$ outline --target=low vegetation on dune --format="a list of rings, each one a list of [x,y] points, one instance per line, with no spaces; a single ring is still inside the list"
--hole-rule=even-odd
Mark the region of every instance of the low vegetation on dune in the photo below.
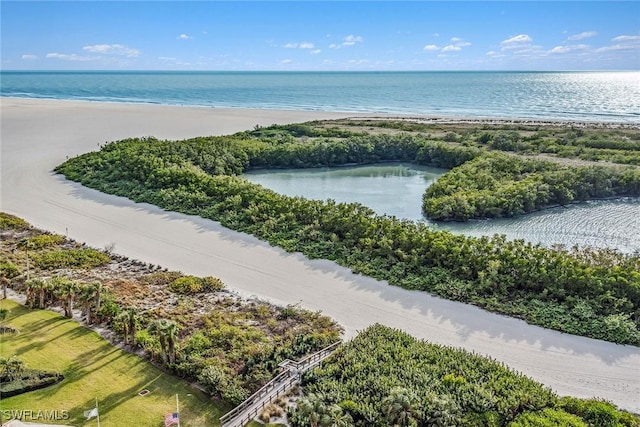
[[[180,396],[183,425],[204,426],[218,425],[221,414],[271,378],[281,360],[306,354],[339,338],[339,328],[329,318],[291,306],[281,307],[240,298],[224,289],[223,282],[213,277],[186,276],[98,250],[110,260],[98,266],[71,263],[36,265],[26,260],[51,252],[89,250],[79,243],[37,230],[9,215],[0,212],[0,271],[9,287],[25,294],[27,307],[8,300],[0,301],[3,338],[0,342],[0,377],[2,381],[0,411],[10,411],[34,406],[57,410],[58,422],[84,423],[84,411],[92,408],[97,396],[103,423],[116,426],[129,425],[133,418],[141,425],[161,425],[164,414],[173,408],[175,394]],[[604,401],[559,397],[542,385],[493,360],[464,351],[417,340],[402,332],[375,324],[338,349],[322,366],[306,373],[302,379],[304,395],[295,390],[295,404],[279,398],[259,414],[263,423],[283,416],[288,407],[288,419],[292,426],[432,426],[447,425],[523,427],[561,425],[565,426],[640,427],[640,419]],[[94,331],[78,324],[74,319],[97,327],[127,352],[114,347]],[[164,370],[160,370],[138,356],[145,356]],[[57,308],[62,314],[39,308]],[[27,242],[52,242],[29,246]]]
[[[244,299],[226,289],[218,278],[188,276],[87,247],[76,242],[32,228],[9,215],[0,212],[0,272],[5,284],[26,296],[26,304],[30,309],[58,307],[65,316],[112,331],[112,337],[130,351],[145,356],[180,377],[197,382],[210,394],[232,404],[237,404],[269,380],[282,360],[304,356],[340,339],[340,327],[328,317],[293,306],[282,307],[257,300]],[[35,245],[29,242],[51,242]]]
[[[640,196],[639,133],[636,129],[567,128],[549,126],[465,125],[426,124],[403,121],[365,121],[347,120],[267,127],[223,137],[205,137],[176,142],[144,138],[107,143],[98,151],[70,159],[55,169],[70,179],[99,190],[177,211],[219,221],[226,227],[251,234],[289,251],[299,251],[311,258],[327,258],[360,273],[409,289],[423,290],[448,299],[470,303],[555,330],[626,344],[640,345],[640,255],[625,255],[611,249],[544,247],[520,241],[508,241],[502,236],[472,238],[435,230],[422,223],[377,216],[366,206],[286,197],[238,177],[245,170],[264,167],[307,167],[373,163],[384,161],[408,161],[451,169],[425,193],[424,208],[440,219],[459,219],[520,214],[548,206],[601,197]]]
[[[432,344],[417,340],[403,332],[379,325],[373,325],[345,344],[320,367],[304,375],[303,382],[305,397],[298,401],[297,408],[290,411],[290,419],[294,427],[313,426],[452,426],[515,427],[536,426],[609,427],[640,426],[640,417],[617,410],[614,406],[604,401],[559,397],[549,389],[493,360],[461,350]]]

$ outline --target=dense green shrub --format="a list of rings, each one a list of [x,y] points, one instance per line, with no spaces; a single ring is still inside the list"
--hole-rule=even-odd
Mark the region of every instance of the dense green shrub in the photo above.
[[[65,242],[65,237],[60,235],[54,234],[42,234],[23,239],[18,242],[18,247],[23,249],[36,250],[48,247],[60,245]]]
[[[140,279],[141,282],[151,286],[167,286],[171,284],[175,280],[182,276],[182,273],[178,272],[170,271],[158,271],[156,272],[150,273],[143,276]]]
[[[607,167],[570,167],[547,161],[535,160],[525,160],[502,154],[495,153],[474,158],[448,172],[426,190],[423,197],[423,209],[427,216],[436,220],[449,220],[464,221],[474,218],[490,218],[519,215],[557,205],[565,205],[572,202],[616,196],[640,196],[640,169],[626,169],[620,170]]]
[[[558,406],[568,413],[574,414],[585,420],[590,426],[607,427],[615,427],[620,425],[621,414],[613,405],[608,402],[600,400],[583,400],[571,397],[564,397],[559,402]]]
[[[339,349],[319,367],[303,376],[304,397],[289,417],[295,427],[307,426],[311,416],[319,420],[331,412],[330,407],[337,406],[351,419],[349,425],[378,427],[394,425],[434,426],[523,427],[605,427],[610,425],[635,426],[640,419],[605,402],[572,398],[559,398],[549,389],[493,360],[458,349],[438,345],[415,339],[406,333],[376,324],[367,328]]]
[[[213,277],[182,276],[173,280],[169,286],[172,291],[184,294],[206,292],[216,292],[221,290],[225,287],[223,283],[220,279]]]
[[[59,250],[37,253],[33,255],[33,261],[35,266],[41,269],[50,270],[68,268],[93,268],[107,264],[111,261],[110,257],[106,254],[93,249],[63,249]]]
[[[25,230],[31,227],[28,222],[20,218],[4,212],[0,212],[0,230],[11,229]]]
[[[460,350],[420,341],[403,332],[379,325],[374,325],[364,330],[355,338],[343,346],[320,367],[303,377],[304,392],[319,397],[324,405],[338,404],[352,416],[356,425],[379,426],[394,425],[398,413],[394,411],[394,404],[404,408],[407,417],[420,425],[477,425],[480,420],[494,419],[497,425],[503,425],[525,411],[535,409],[541,410],[554,404],[556,398],[549,389],[489,359]]]
[[[556,427],[560,426],[565,427],[589,427],[589,425],[578,416],[560,410],[545,408],[544,410],[537,412],[527,412],[522,414],[509,424],[509,427]]]

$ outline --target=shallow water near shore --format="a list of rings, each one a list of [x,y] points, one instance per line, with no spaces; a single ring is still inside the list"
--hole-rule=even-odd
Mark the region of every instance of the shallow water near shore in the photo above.
[[[440,229],[472,236],[503,234],[510,240],[519,239],[548,246],[559,244],[569,247],[576,245],[617,249],[625,254],[640,250],[640,199],[632,198],[592,201],[554,208],[512,218],[470,221],[465,223],[441,222],[434,223],[423,217],[421,210],[421,199],[425,189],[447,170],[410,164],[382,164],[378,165],[309,169],[267,169],[248,172],[243,176],[248,180],[282,194],[324,200],[331,198],[339,202],[358,202],[369,207],[380,215],[388,215],[416,221],[424,221]]]
[[[598,122],[640,125],[640,72],[455,72],[209,72],[143,71],[1,71],[0,95],[11,97],[198,106],[316,111],[337,111],[359,113],[384,113],[408,115],[429,115],[441,117],[479,117]]]

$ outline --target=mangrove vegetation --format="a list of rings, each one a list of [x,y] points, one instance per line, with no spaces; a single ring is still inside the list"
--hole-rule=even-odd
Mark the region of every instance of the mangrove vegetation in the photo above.
[[[625,255],[609,249],[545,247],[519,241],[508,241],[502,236],[472,238],[435,230],[424,224],[385,216],[377,216],[366,206],[283,196],[240,178],[242,171],[264,167],[293,168],[404,161],[451,169],[424,194],[424,209],[429,216],[445,220],[515,215],[579,200],[605,197],[640,196],[640,170],[637,165],[639,132],[631,129],[579,129],[546,127],[467,125],[461,127],[404,122],[346,121],[264,127],[224,137],[203,137],[180,141],[161,141],[154,138],[137,138],[104,144],[100,151],[74,157],[55,169],[68,178],[98,190],[221,222],[224,226],[254,235],[288,251],[299,251],[311,258],[327,258],[360,273],[409,289],[423,290],[452,300],[467,302],[555,330],[626,344],[640,345],[640,255]],[[504,140],[517,141],[513,147]]]
[[[320,367],[305,374],[303,381],[305,396],[291,412],[289,419],[295,427],[312,426],[365,426],[369,427],[398,426],[444,426],[523,427],[527,426],[618,427],[640,425],[639,417],[617,410],[612,404],[599,400],[585,400],[569,397],[559,397],[549,389],[495,361],[463,350],[437,345],[418,340],[403,332],[377,324],[363,331],[355,338],[342,346]]]

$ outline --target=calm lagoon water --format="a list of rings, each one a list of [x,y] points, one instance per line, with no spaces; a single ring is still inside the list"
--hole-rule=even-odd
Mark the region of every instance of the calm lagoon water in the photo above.
[[[330,198],[340,202],[359,202],[381,215],[390,215],[401,218],[428,222],[438,228],[473,236],[504,234],[510,239],[520,239],[549,246],[555,244],[590,246],[614,248],[626,253],[640,251],[640,199],[603,200],[576,204],[566,207],[554,208],[514,218],[472,221],[465,223],[433,223],[423,217],[421,211],[421,198],[426,188],[446,170],[409,164],[384,164],[378,165],[314,169],[268,169],[249,172],[244,175],[246,179],[282,194],[324,200]]]

